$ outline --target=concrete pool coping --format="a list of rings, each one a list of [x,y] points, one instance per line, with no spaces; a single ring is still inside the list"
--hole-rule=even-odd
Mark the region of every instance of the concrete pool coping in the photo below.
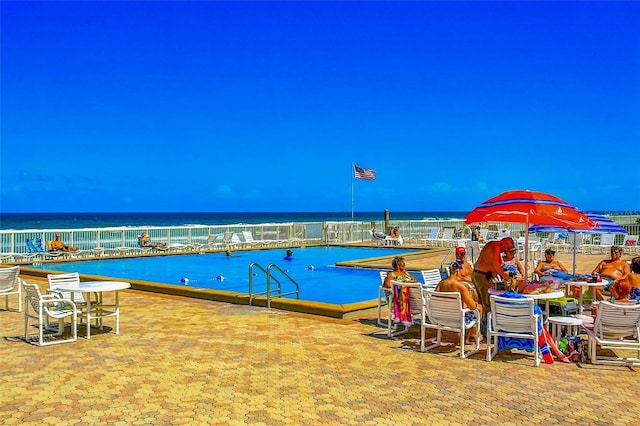
[[[90,274],[80,274],[80,280],[85,281],[125,281],[131,283],[131,289],[149,292],[236,304],[266,307],[267,301],[266,297],[254,297],[250,305],[249,293],[242,293],[224,290],[204,289],[141,280],[117,278]],[[376,298],[348,304],[335,304],[296,299],[271,298],[271,308],[341,319],[355,318],[369,315],[377,311],[378,302]],[[347,261],[337,262],[335,266],[390,270],[391,259],[396,255],[388,255]],[[418,262],[426,257],[441,256],[449,250],[426,250],[418,249],[414,252],[403,253],[402,255],[406,260],[410,270],[415,272],[422,268],[413,269],[410,265]],[[48,274],[63,273],[59,271],[41,269],[21,266],[21,273],[30,276],[46,278]]]

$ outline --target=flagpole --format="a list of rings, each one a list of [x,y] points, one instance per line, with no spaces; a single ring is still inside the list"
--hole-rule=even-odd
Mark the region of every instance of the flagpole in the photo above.
[[[351,180],[351,220],[353,223],[354,219],[354,175],[355,165],[356,164],[352,163],[352,170],[351,175],[352,179]]]

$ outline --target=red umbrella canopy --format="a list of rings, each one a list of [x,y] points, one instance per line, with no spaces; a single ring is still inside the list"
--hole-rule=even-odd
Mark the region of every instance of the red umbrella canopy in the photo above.
[[[487,200],[470,212],[464,219],[467,224],[486,222],[497,222],[526,223],[532,225],[558,226],[573,229],[589,229],[597,225],[584,214],[578,211],[574,206],[559,198],[549,194],[525,190],[514,190],[505,192]]]

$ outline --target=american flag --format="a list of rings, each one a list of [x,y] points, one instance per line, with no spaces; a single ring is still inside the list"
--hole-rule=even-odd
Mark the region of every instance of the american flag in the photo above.
[[[363,168],[359,167],[356,165],[354,165],[354,171],[356,180],[357,179],[371,180],[375,180],[376,176],[376,174],[375,170],[371,169]]]

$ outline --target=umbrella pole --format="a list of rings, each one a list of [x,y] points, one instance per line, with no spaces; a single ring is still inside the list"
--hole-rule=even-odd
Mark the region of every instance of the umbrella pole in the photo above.
[[[524,263],[525,261],[524,270],[525,274],[524,278],[524,282],[526,286],[528,283],[528,257],[529,243],[528,245],[529,239],[529,215],[527,212],[526,221],[525,233],[524,254]]]
[[[576,273],[576,261],[577,243],[577,234],[578,233],[574,232],[574,236],[573,255],[573,273],[574,277]]]

